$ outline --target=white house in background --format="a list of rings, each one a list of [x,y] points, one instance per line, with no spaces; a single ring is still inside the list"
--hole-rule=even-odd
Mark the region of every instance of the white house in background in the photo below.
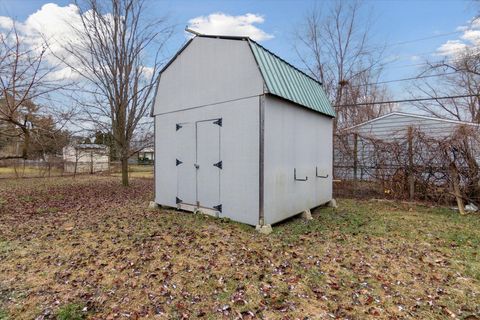
[[[173,58],[160,73],[158,86],[152,114],[155,118],[155,203],[192,211],[199,209],[207,213],[252,225],[266,225],[275,223],[314,207],[327,203],[332,199],[332,136],[334,112],[320,83],[247,37],[212,36],[200,35],[191,39]]]
[[[71,173],[93,173],[107,171],[109,170],[109,149],[107,146],[100,144],[77,144],[75,145],[70,145],[63,148],[64,172]]]
[[[399,112],[392,112],[349,128],[343,132],[348,135],[348,141],[341,146],[337,145],[335,149],[335,173],[337,178],[344,179],[349,179],[354,178],[354,159],[353,155],[356,154],[358,167],[357,174],[357,179],[369,179],[371,171],[377,169],[376,164],[372,162],[372,157],[374,146],[372,141],[391,142],[396,142],[406,144],[409,130],[413,130],[427,136],[437,139],[451,137],[460,127],[465,126],[478,129],[479,125],[474,123],[447,119],[415,114]],[[478,158],[480,164],[480,153]],[[356,153],[354,150],[356,145]]]
[[[132,164],[152,164],[154,160],[154,148],[148,147],[146,147],[132,155],[129,159],[129,163]]]

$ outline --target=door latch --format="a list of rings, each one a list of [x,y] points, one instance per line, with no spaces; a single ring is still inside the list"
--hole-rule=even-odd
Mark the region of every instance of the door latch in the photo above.
[[[199,169],[200,166],[198,164],[194,164],[194,167],[197,169]]]

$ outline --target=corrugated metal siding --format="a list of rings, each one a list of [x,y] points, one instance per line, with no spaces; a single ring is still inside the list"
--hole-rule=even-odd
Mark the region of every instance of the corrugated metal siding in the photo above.
[[[413,115],[397,113],[393,113],[374,121],[358,125],[350,131],[356,132],[361,136],[374,138],[386,141],[391,141],[397,139],[404,139],[410,126],[427,135],[438,138],[451,136],[455,130],[459,127],[458,123],[446,121],[442,119],[438,119],[426,117],[417,117]]]
[[[316,81],[253,41],[249,41],[253,52],[267,86],[269,93],[291,101],[308,108],[326,115],[334,117],[335,113],[320,83]]]

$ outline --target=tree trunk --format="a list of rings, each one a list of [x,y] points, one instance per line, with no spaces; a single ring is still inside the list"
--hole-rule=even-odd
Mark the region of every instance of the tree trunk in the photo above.
[[[30,133],[28,129],[26,128],[22,128],[22,131],[24,135],[24,141],[22,149],[22,157],[23,159],[27,159],[29,146],[30,140]]]
[[[461,192],[460,185],[460,180],[457,167],[455,163],[453,161],[450,165],[450,169],[451,181],[454,193],[457,203],[459,211],[461,215],[465,215],[466,213],[464,208],[464,204]]]
[[[122,156],[121,161],[122,180],[122,185],[126,187],[129,185],[128,170],[128,157]]]

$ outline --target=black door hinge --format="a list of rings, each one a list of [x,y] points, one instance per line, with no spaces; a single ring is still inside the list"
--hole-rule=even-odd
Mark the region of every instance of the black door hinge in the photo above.
[[[220,168],[218,169],[223,169],[223,165],[222,161],[220,161],[212,165],[214,166]]]
[[[176,159],[176,166],[177,166],[183,163],[183,162],[178,159]]]
[[[222,212],[222,204],[218,204],[220,205],[213,206],[214,209],[220,212]]]
[[[220,126],[221,128],[222,126],[222,118],[221,118],[217,119],[217,120],[212,123]]]
[[[182,125],[178,124],[176,124],[176,131],[178,131],[181,127],[182,129]]]
[[[176,204],[178,204],[183,202],[180,198],[176,197]]]

